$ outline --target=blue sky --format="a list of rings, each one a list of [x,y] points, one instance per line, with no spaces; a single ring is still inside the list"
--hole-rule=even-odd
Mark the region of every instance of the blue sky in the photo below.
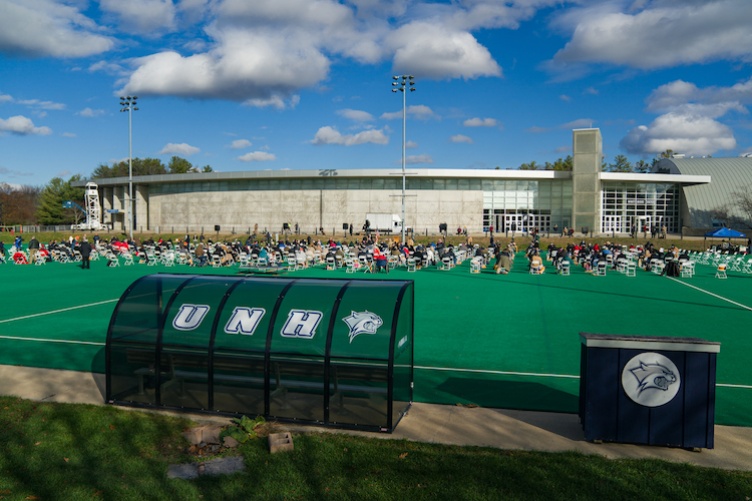
[[[407,162],[411,168],[516,168],[524,162],[552,162],[571,153],[572,128],[600,127],[607,162],[619,154],[648,161],[667,148],[688,155],[735,156],[752,153],[752,73],[752,9],[748,0],[465,0],[443,1],[379,0],[0,0],[0,183],[42,186],[54,177],[88,176],[99,166],[128,158],[128,116],[120,111],[118,95],[137,95],[139,111],[133,112],[133,157],[186,158],[196,167],[210,166],[216,171],[312,169],[400,168],[402,149],[402,95],[391,93],[392,75],[413,74],[417,91],[407,94]]]

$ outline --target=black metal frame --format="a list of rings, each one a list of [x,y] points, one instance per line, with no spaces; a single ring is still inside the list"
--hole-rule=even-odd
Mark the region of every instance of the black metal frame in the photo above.
[[[105,351],[106,379],[106,402],[118,405],[155,408],[232,416],[240,416],[243,412],[211,410],[215,408],[215,373],[216,337],[220,327],[221,314],[233,292],[241,285],[256,282],[285,284],[271,308],[264,350],[237,350],[237,360],[263,359],[263,416],[268,419],[332,427],[385,432],[392,432],[400,420],[408,411],[413,399],[414,333],[414,282],[407,280],[357,280],[261,277],[235,277],[208,275],[157,274],[143,277],[131,284],[118,301],[109,323]],[[306,364],[307,355],[282,351],[273,352],[273,342],[279,312],[289,291],[298,284],[309,284],[319,282],[328,287],[339,287],[326,330],[325,351],[323,355],[323,379],[322,389],[323,420],[274,415],[271,410],[274,372],[272,359],[281,357],[295,364]],[[163,336],[173,306],[186,286],[197,283],[224,282],[224,293],[214,313],[206,346],[206,408],[165,404],[162,388],[172,367],[165,367],[166,353],[195,355],[197,348],[200,352],[205,346],[172,343],[166,346]],[[385,286],[397,294],[389,332],[388,354],[375,354],[372,358],[332,356],[332,340],[341,302],[355,282],[361,288],[371,284],[383,291]],[[355,367],[387,367],[386,383],[387,393],[385,422],[351,423],[336,422],[331,419],[331,388],[337,384],[333,368],[334,364],[343,364]],[[144,341],[128,342],[129,334],[119,338],[118,317],[128,305],[135,290],[153,285],[154,289],[146,293],[154,295],[154,325],[147,325],[137,333],[154,332],[153,352]],[[119,361],[127,359],[128,349],[134,347],[152,353],[153,363],[141,370],[156,382],[153,401],[143,401],[133,397],[137,385],[130,386],[115,393],[114,379],[121,377],[127,382],[136,376],[127,375],[127,367],[118,366]],[[395,410],[394,393],[395,348],[398,342],[398,333],[401,337],[408,336],[409,350],[409,388],[399,388],[410,397]],[[168,280],[175,288],[164,301],[164,285]],[[398,332],[400,320],[407,321],[409,332]],[[402,308],[406,299],[411,308]],[[140,293],[138,300],[143,300],[144,294]],[[312,367],[321,368],[315,361]]]

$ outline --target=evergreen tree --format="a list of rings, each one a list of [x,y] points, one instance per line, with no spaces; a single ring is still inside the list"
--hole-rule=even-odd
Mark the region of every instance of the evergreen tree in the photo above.
[[[168,164],[169,174],[180,174],[192,172],[196,171],[192,164],[187,160],[177,156],[173,156]]]
[[[70,186],[73,183],[81,180],[81,176],[77,175],[66,181],[57,177],[52,179],[42,190],[39,197],[39,202],[36,212],[36,216],[40,224],[51,225],[73,223],[77,221],[75,211],[79,209],[67,209],[63,207],[63,203],[69,200],[81,206],[84,206],[84,188]]]

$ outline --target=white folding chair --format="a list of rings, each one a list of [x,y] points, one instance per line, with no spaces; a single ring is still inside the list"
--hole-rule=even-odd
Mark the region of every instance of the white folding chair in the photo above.
[[[416,266],[416,262],[415,258],[411,257],[407,259],[407,271],[410,272],[416,272],[417,268]]]
[[[119,259],[117,255],[111,252],[106,255],[108,262],[108,266],[111,267],[119,267],[120,263]]]
[[[692,278],[695,273],[695,265],[694,261],[686,261],[681,265],[680,276],[686,278]]]
[[[608,263],[603,261],[599,261],[597,265],[595,270],[594,275],[599,276],[606,276],[607,273]]]
[[[482,258],[474,258],[471,260],[470,269],[470,273],[481,273],[481,269],[483,264]]]
[[[721,279],[727,279],[727,265],[724,263],[722,263],[717,266],[717,270],[715,276],[716,278]]]
[[[748,274],[752,274],[752,259],[749,259],[742,268],[741,271],[744,273]]]
[[[361,255],[358,259],[359,259],[359,263],[361,268],[364,273],[372,273],[373,271],[372,267],[373,265],[373,261],[368,261],[370,260],[366,257],[368,256]]]
[[[636,277],[636,263],[632,261],[628,261],[626,264],[626,268],[625,275],[628,277]]]
[[[561,262],[560,269],[560,274],[565,276],[569,276],[570,274],[570,268],[571,266],[569,261],[565,260]]]

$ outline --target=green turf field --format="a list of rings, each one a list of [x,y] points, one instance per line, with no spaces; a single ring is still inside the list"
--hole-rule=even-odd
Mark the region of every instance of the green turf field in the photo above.
[[[577,413],[580,354],[580,332],[628,335],[695,337],[721,343],[717,369],[716,423],[720,424],[752,426],[752,329],[752,276],[730,271],[728,280],[715,279],[715,267],[698,265],[695,278],[666,278],[639,270],[636,277],[628,277],[611,270],[606,277],[594,277],[575,267],[570,276],[528,274],[522,257],[517,257],[515,270],[508,275],[495,275],[490,268],[479,274],[470,274],[468,261],[453,270],[424,269],[412,274],[401,268],[378,277],[415,280],[415,401],[449,404],[468,403],[492,407]],[[43,266],[0,265],[5,290],[0,311],[0,364],[105,372],[103,350],[109,318],[119,297],[138,277],[156,272],[214,274],[238,274],[238,268],[149,267],[142,265],[108,268],[99,260],[87,271],[74,264],[49,263]],[[319,268],[288,273],[284,276],[370,279],[371,275]]]

